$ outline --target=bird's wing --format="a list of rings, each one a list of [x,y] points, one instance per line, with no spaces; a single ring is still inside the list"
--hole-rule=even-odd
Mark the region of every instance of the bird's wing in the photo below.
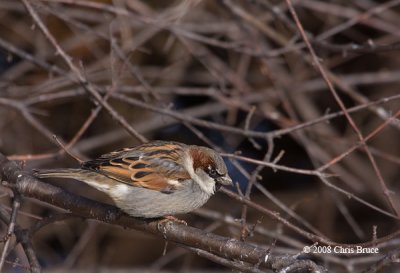
[[[156,190],[167,193],[170,193],[179,188],[183,181],[190,179],[190,175],[183,166],[183,160],[184,146],[179,143],[158,141],[131,148],[127,148],[104,155],[95,160],[84,162],[81,168],[92,170],[123,183],[133,186]]]

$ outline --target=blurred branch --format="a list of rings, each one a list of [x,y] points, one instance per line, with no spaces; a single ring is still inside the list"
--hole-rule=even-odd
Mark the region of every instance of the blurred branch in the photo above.
[[[388,203],[393,212],[400,216],[400,209],[397,208],[396,203],[393,196],[391,191],[389,190],[381,172],[377,164],[375,159],[370,151],[365,139],[361,131],[356,124],[353,118],[351,117],[342,100],[338,94],[325,69],[310,42],[298,17],[291,0],[286,0],[286,2],[302,37],[310,53],[314,63],[317,67],[321,75],[327,83],[328,87],[334,98],[337,103],[343,112],[348,122],[356,134],[362,146],[365,150],[373,168],[376,174],[381,187],[382,191],[385,196]]]
[[[2,270],[7,254],[8,250],[11,240],[11,238],[14,233],[16,222],[17,213],[20,206],[20,198],[19,194],[16,194],[13,199],[12,211],[8,225],[8,229],[5,237],[3,240],[5,241],[2,252],[1,251],[0,264],[0,273]]]
[[[13,207],[11,215],[6,211],[2,208],[0,208],[0,220],[8,225],[8,232],[6,235],[6,243],[3,249],[2,256],[2,260],[4,256],[4,263],[6,258],[6,257],[15,246],[18,243],[20,243],[29,262],[31,273],[41,273],[41,268],[37,256],[32,244],[30,235],[29,230],[23,229],[16,223],[16,213],[20,205],[22,199],[19,193],[14,191],[14,196],[16,196],[16,200],[14,197]],[[10,230],[12,230],[16,238],[16,242],[14,247],[8,247],[7,241],[9,245],[11,235]],[[11,218],[11,221],[7,220]]]
[[[62,48],[54,37],[49,31],[31,4],[28,0],[21,0],[29,13],[33,19],[45,36],[54,47],[57,53],[63,58],[65,62],[70,68],[74,76],[67,75],[70,80],[74,82],[78,82],[102,107],[106,109],[109,114],[117,121],[134,137],[143,143],[147,141],[146,138],[139,133],[128,123],[124,117],[117,113],[115,109],[107,103],[107,101],[102,98],[96,89],[86,78],[79,68],[73,63],[72,59]]]

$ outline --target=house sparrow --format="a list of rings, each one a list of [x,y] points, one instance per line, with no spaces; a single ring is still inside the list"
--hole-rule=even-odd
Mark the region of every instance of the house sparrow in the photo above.
[[[75,179],[83,182],[109,195],[118,207],[128,214],[135,217],[154,218],[190,212],[206,203],[216,190],[216,185],[231,185],[232,181],[227,172],[226,166],[220,155],[210,148],[167,141],[154,141],[132,148],[126,148],[103,155],[95,160],[83,162],[80,169],[59,169],[37,170],[35,175],[40,178],[54,177]]]

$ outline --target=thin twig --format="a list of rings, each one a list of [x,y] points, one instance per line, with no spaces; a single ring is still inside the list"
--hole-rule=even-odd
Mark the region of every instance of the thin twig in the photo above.
[[[348,112],[343,102],[337,93],[324,68],[321,63],[310,42],[299,19],[295,10],[292,4],[291,0],[286,0],[286,2],[299,30],[300,33],[312,57],[314,62],[322,76],[327,84],[330,91],[343,112],[346,118],[353,129],[356,133],[362,145],[365,150],[377,176],[381,186],[383,192],[392,210],[398,215],[400,215],[400,209],[398,209],[393,198],[392,193],[387,187],[381,172],[372,154],[369,150],[368,146],[360,130],[355,123],[353,119]]]
[[[21,200],[19,193],[15,192],[14,193],[13,203],[12,206],[12,210],[9,223],[8,222],[8,227],[7,232],[4,239],[5,243],[3,249],[1,253],[0,262],[0,272],[1,272],[4,265],[5,260],[8,253],[8,250],[14,230],[16,223],[17,213],[19,209]]]
[[[68,76],[70,79],[75,82],[77,81],[93,98],[95,98],[98,103],[103,106],[112,117],[116,120],[133,136],[143,143],[148,141],[147,139],[136,131],[126,120],[125,118],[120,115],[102,98],[98,92],[84,76],[81,72],[79,68],[72,62],[72,58],[66,54],[66,53],[60,46],[57,41],[44,24],[37,13],[32,6],[28,0],[21,0],[29,13],[45,36],[55,48],[57,52],[63,59],[67,64],[75,76],[75,77]]]

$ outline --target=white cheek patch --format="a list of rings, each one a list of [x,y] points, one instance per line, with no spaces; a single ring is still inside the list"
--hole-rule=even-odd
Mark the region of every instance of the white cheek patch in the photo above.
[[[200,187],[204,192],[210,195],[214,194],[215,190],[215,181],[212,179],[207,175],[204,176],[206,177],[201,177],[195,173],[194,169],[193,168],[193,160],[189,157],[191,156],[185,156],[184,161],[184,165],[186,169],[192,178]]]

